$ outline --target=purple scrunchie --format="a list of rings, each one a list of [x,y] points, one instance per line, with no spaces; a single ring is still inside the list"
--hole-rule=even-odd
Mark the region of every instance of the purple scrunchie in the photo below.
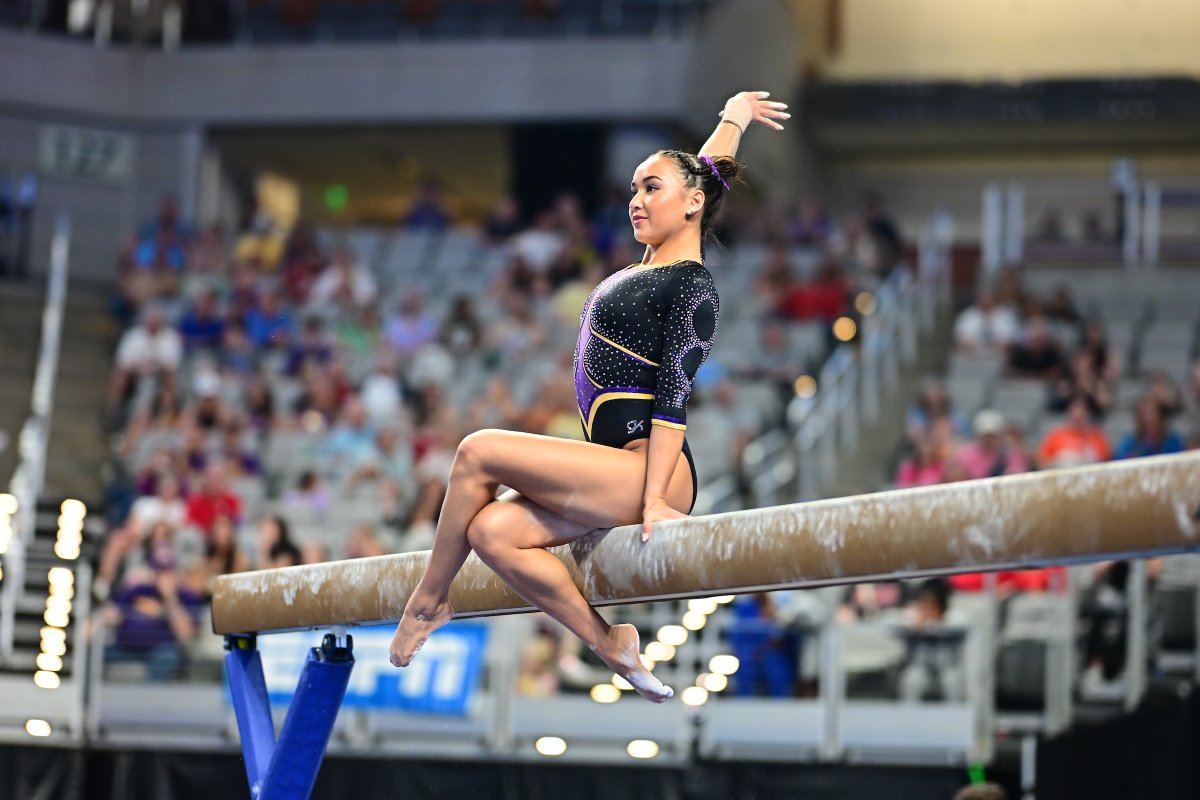
[[[707,155],[700,155],[700,160],[709,166],[709,167],[716,176],[726,190],[730,190],[730,186],[721,175],[715,165],[713,158]]]

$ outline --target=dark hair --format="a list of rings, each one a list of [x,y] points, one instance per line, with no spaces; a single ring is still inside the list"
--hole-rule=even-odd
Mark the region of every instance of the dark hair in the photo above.
[[[711,158],[712,166],[695,154],[686,151],[670,149],[658,151],[657,155],[671,158],[680,168],[685,185],[691,188],[700,188],[706,195],[700,222],[702,253],[704,244],[712,235],[712,224],[720,209],[728,186],[732,188],[733,182],[741,180],[744,164],[731,156],[718,156]]]

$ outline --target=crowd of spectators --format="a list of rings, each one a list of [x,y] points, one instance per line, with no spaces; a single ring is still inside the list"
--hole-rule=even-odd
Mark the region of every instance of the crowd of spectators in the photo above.
[[[429,547],[456,445],[470,431],[491,426],[581,439],[582,435],[569,374],[577,324],[588,293],[605,276],[639,258],[627,236],[625,199],[616,192],[589,217],[575,196],[566,193],[524,223],[517,201],[505,196],[476,230],[455,225],[431,179],[389,235],[472,236],[471,253],[460,266],[471,289],[449,296],[427,291],[423,275],[399,280],[340,234],[318,231],[303,222],[284,232],[262,210],[254,210],[232,237],[217,226],[194,227],[181,217],[171,197],[124,249],[112,310],[118,331],[106,418],[113,435],[116,477],[107,490],[110,528],[98,567],[98,593],[108,600],[115,660],[138,652],[152,660],[156,677],[175,670],[203,612],[206,587],[222,572]],[[742,387],[757,383],[784,393],[820,353],[798,353],[790,336],[798,325],[824,325],[849,308],[848,297],[866,281],[877,280],[901,249],[895,227],[872,201],[841,225],[810,199],[793,215],[743,202],[721,235],[725,243],[761,243],[748,297],[729,298],[722,316],[751,327],[762,352],[715,354],[698,375],[692,400],[694,449],[706,432],[727,437],[709,448],[702,480],[736,467],[736,453],[771,420],[738,400]]]

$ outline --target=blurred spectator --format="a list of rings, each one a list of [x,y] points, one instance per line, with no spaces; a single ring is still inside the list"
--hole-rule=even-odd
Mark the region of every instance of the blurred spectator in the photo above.
[[[164,311],[155,305],[144,310],[142,323],[126,331],[121,337],[115,356],[115,367],[109,390],[109,407],[111,412],[116,412],[132,390],[136,389],[140,381],[147,379],[173,380],[182,360],[183,344],[179,334],[167,325]]]
[[[373,448],[360,454],[354,469],[347,482],[347,492],[352,491],[360,483],[379,482],[384,494],[384,506],[381,510],[384,519],[395,519],[399,514],[403,504],[408,501],[413,468],[413,460],[411,450],[393,427],[383,427],[376,434]]]
[[[284,264],[281,275],[283,295],[292,306],[304,306],[309,300],[310,293],[322,272],[323,256],[309,225],[302,222],[293,231],[287,243],[283,260]]]
[[[301,336],[291,345],[283,373],[293,377],[299,375],[309,363],[321,368],[328,364],[333,356],[333,351],[326,337],[324,325],[320,317],[310,317],[304,321]]]
[[[246,571],[250,568],[248,559],[238,546],[236,526],[232,518],[221,516],[215,521],[211,535],[205,545],[205,559],[208,572],[213,577],[221,575]]]
[[[872,252],[870,256],[859,255],[859,261],[868,272],[884,276],[900,261],[903,246],[898,227],[889,214],[884,210],[881,197],[873,192],[867,192],[862,199],[861,223]]]
[[[1185,412],[1184,425],[1185,435],[1190,439],[1200,436],[1200,357],[1191,363],[1189,373],[1189,384],[1184,398]]]
[[[179,321],[178,329],[185,348],[190,351],[215,349],[221,344],[226,322],[219,312],[215,295],[210,292],[202,293]]]
[[[334,311],[346,313],[362,308],[375,301],[378,291],[376,281],[367,268],[357,262],[348,247],[338,247],[333,250],[330,263],[319,275],[309,292],[308,307],[315,312],[327,314]]]
[[[1035,225],[1031,239],[1037,243],[1054,244],[1063,242],[1065,238],[1061,213],[1058,208],[1050,207],[1044,210],[1039,220]]]
[[[345,557],[351,559],[375,557],[389,554],[389,549],[379,538],[371,525],[365,523],[361,523],[355,526],[348,540]]]
[[[1008,346],[1007,357],[1008,376],[1012,377],[1051,380],[1058,378],[1064,371],[1064,357],[1058,344],[1053,337],[1053,332],[1046,320],[1040,316],[1027,321],[1023,333]]]
[[[222,428],[220,445],[218,451],[218,457],[222,460],[234,477],[259,476],[262,471],[262,466],[257,455],[247,441],[245,432],[240,422],[236,421],[227,422]]]
[[[193,231],[179,219],[177,199],[171,195],[166,195],[161,199],[154,219],[143,227],[139,235],[139,240],[135,255],[135,264],[142,269],[168,269],[174,271],[182,269],[186,262],[186,253]]]
[[[482,340],[483,334],[483,325],[479,320],[472,298],[468,295],[457,295],[442,322],[438,339],[449,351],[457,356],[464,356],[476,350]],[[571,319],[577,319],[578,313]]]
[[[414,202],[402,219],[402,225],[411,228],[422,228],[441,231],[448,227],[451,221],[450,217],[444,206],[441,194],[441,187],[439,181],[430,175],[421,180],[418,186],[417,196]]]
[[[259,525],[257,569],[264,569],[299,565],[302,561],[302,555],[299,548],[292,540],[287,522],[280,516],[268,516],[261,520]]]
[[[1083,394],[1089,396],[1100,414],[1107,413],[1113,402],[1113,391],[1111,381],[1105,378],[1101,372],[1097,371],[1094,353],[1081,349],[1073,358],[1071,370],[1059,376],[1051,382],[1047,409],[1057,412],[1065,411],[1067,405],[1076,395]]]
[[[274,427],[275,417],[275,400],[270,384],[262,375],[255,373],[247,378],[243,386],[243,409],[246,421],[250,428],[259,435],[266,433]]]
[[[534,635],[526,640],[520,650],[518,672],[516,682],[516,690],[519,695],[527,697],[546,697],[555,694],[559,687],[557,668],[559,642],[556,635],[544,629],[539,629]]]
[[[901,582],[886,582],[853,584],[846,589],[844,600],[836,612],[838,623],[847,624],[855,621],[875,619],[883,610],[898,610],[906,604],[909,596],[909,588]]]
[[[847,288],[844,278],[836,265],[830,263],[822,266],[814,280],[794,286],[781,300],[778,307],[778,313],[794,321],[807,321],[812,320],[829,323],[847,311]]]
[[[1075,332],[1081,323],[1082,318],[1074,303],[1068,288],[1064,285],[1058,285],[1054,290],[1050,298],[1046,303],[1044,309],[1044,314],[1054,328],[1056,336],[1060,341],[1068,341],[1067,337]]]
[[[516,261],[525,265],[536,275],[542,275],[559,256],[566,244],[566,240],[557,228],[557,218],[553,210],[544,210],[536,216],[533,226],[514,237],[510,242]]]
[[[1039,465],[1044,468],[1065,467],[1096,463],[1109,460],[1111,456],[1111,447],[1104,433],[1095,424],[1100,412],[1092,398],[1085,394],[1076,394],[1068,403],[1066,408],[1067,416],[1066,422],[1050,430],[1042,441],[1038,456]]]
[[[226,327],[223,333],[220,350],[220,366],[237,376],[249,376],[257,371],[258,363],[258,355],[255,350],[254,343],[249,336],[245,325],[239,320],[232,320]]]
[[[970,306],[960,313],[954,325],[954,338],[956,346],[961,350],[978,351],[988,351],[1001,350],[1016,341],[1020,333],[1020,325],[1016,316],[1009,307],[997,305],[995,297],[992,293],[985,291],[979,294],[975,305]]]
[[[976,414],[973,425],[976,438],[962,446],[954,457],[963,468],[968,478],[975,479],[1023,473],[1031,469],[1025,450],[1007,437],[1004,417],[997,410],[985,409]]]
[[[962,667],[962,639],[958,637],[941,637],[936,635],[943,629],[952,589],[948,581],[942,578],[932,578],[919,583],[905,609],[904,622],[908,632],[906,636],[907,658],[899,680],[899,693],[901,701],[916,702],[927,700],[961,700],[964,694],[964,677]]]
[[[241,499],[229,488],[226,468],[221,462],[214,462],[206,468],[201,488],[189,498],[187,505],[187,521],[196,526],[209,536],[218,517],[227,517],[237,522],[241,520],[242,508]]]
[[[279,296],[273,292],[263,292],[256,306],[247,311],[244,320],[246,333],[252,343],[259,349],[278,348],[286,348],[291,342],[296,330],[295,318],[292,311],[282,306]]]
[[[498,199],[492,211],[485,220],[483,227],[484,242],[492,246],[498,246],[507,242],[510,238],[521,230],[520,219],[520,207],[516,198],[511,195],[504,195]]]
[[[928,435],[922,435],[916,441],[913,455],[901,461],[895,477],[895,483],[900,488],[909,488],[917,486],[935,485],[943,482],[947,463],[947,455],[946,448],[935,444],[932,437]]]
[[[935,423],[943,419],[948,421],[956,434],[964,434],[968,431],[967,422],[954,408],[942,382],[937,379],[928,379],[923,384],[916,402],[908,409],[906,417],[906,432],[910,438],[916,438],[930,431]]]
[[[402,299],[397,313],[386,321],[386,334],[387,340],[394,350],[402,357],[409,356],[424,344],[435,340],[438,334],[438,325],[436,319],[425,310],[422,295],[416,291],[408,291]]]
[[[1176,382],[1164,371],[1159,369],[1152,369],[1147,371],[1145,394],[1156,402],[1164,418],[1172,417],[1184,409],[1184,398]]]
[[[1175,432],[1168,429],[1160,406],[1153,398],[1147,397],[1139,401],[1135,409],[1135,430],[1125,436],[1117,448],[1114,458],[1122,459],[1182,452],[1184,448],[1182,438]]]
[[[823,248],[833,231],[834,226],[833,221],[826,212],[817,198],[810,196],[805,196],[800,202],[797,212],[790,225],[789,234],[792,241],[796,244],[803,246],[817,248]]]
[[[785,628],[777,622],[771,595],[760,593],[738,597],[729,607],[735,616],[726,629],[726,638],[739,663],[738,669],[732,678],[734,694],[741,696],[789,697],[793,695],[798,674],[799,658],[799,642],[796,633]]]
[[[323,522],[327,519],[332,502],[331,495],[318,473],[310,468],[299,473],[295,486],[283,494],[281,507],[287,510],[289,517],[294,521],[301,520],[306,523],[315,522]]]
[[[265,209],[253,209],[243,231],[238,237],[234,247],[234,258],[238,265],[245,265],[262,272],[274,272],[280,264],[286,242],[276,229],[274,221]]]
[[[1087,355],[1091,362],[1090,366],[1092,371],[1098,378],[1106,382],[1115,381],[1120,371],[1120,358],[1108,340],[1103,323],[1098,319],[1093,318],[1084,325],[1079,346],[1079,353]]]
[[[204,602],[203,587],[205,580],[202,564],[188,570],[182,583],[175,569],[154,569],[142,568],[130,571],[104,611],[105,622],[113,631],[111,643],[105,649],[105,661],[109,664],[134,661],[147,664],[147,680],[158,682],[167,681],[176,677],[183,660],[183,646],[194,638],[198,629],[198,622]]]
[[[370,454],[374,446],[375,431],[368,418],[364,406],[357,396],[350,395],[343,404],[339,419],[320,447],[320,453],[325,460],[326,473],[341,474],[350,466],[357,463]]]

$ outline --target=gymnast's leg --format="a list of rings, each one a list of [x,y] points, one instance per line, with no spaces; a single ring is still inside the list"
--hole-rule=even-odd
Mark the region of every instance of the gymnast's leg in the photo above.
[[[655,702],[665,701],[673,694],[641,664],[637,631],[631,624],[610,625],[581,596],[562,562],[543,548],[570,542],[591,531],[589,527],[572,522],[541,507],[512,491],[481,510],[468,526],[468,539],[479,557],[525,599],[546,611],[590,646],[613,671],[628,680],[642,696]]]
[[[640,522],[646,463],[646,441],[633,442],[624,449],[508,431],[483,430],[466,437],[458,448],[428,567],[406,607],[391,648],[393,664],[407,665],[430,633],[448,621],[453,613],[447,598],[449,586],[472,547],[467,537],[468,524],[491,502],[500,483],[514,489],[531,502],[579,527],[562,535],[576,538],[592,529]],[[691,476],[685,459],[681,456],[668,487],[666,500],[673,508],[686,509],[691,497]],[[583,637],[592,647],[602,646],[593,633]],[[542,608],[557,618],[557,609]],[[579,595],[568,579],[569,591]]]

